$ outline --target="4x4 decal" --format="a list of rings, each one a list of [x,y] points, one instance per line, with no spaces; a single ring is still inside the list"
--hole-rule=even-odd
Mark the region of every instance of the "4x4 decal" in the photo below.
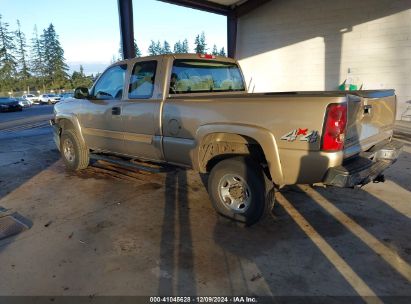
[[[305,142],[313,143],[317,141],[318,137],[318,131],[313,131],[315,130],[309,131],[307,128],[305,129],[298,128],[291,131],[281,137],[281,140],[285,140],[291,142],[292,142],[298,139],[300,141],[307,141]]]

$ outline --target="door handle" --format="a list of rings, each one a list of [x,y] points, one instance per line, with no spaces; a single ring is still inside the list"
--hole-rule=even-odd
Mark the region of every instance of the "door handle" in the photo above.
[[[113,107],[112,110],[112,115],[120,115],[121,113],[121,108],[119,107]]]

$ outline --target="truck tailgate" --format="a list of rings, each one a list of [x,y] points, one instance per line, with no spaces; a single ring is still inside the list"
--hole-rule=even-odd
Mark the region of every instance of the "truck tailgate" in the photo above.
[[[359,91],[353,92],[347,95],[348,105],[347,129],[344,143],[345,149],[344,153],[346,158],[363,151],[367,150],[373,146],[391,137],[392,136],[396,110],[396,98],[393,90],[383,90],[379,91]]]

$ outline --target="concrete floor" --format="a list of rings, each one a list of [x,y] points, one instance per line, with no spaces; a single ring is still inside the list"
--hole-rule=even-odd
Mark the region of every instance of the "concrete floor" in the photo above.
[[[219,217],[212,208],[202,182],[195,172],[181,170],[163,174],[132,173],[126,175],[103,168],[91,167],[77,175],[66,171],[52,142],[49,127],[0,135],[0,206],[16,211],[32,221],[33,227],[17,236],[0,240],[0,295],[245,295],[376,296],[411,295],[411,169],[411,143],[407,143],[399,161],[387,171],[385,184],[368,184],[361,189],[332,189],[314,188],[304,185],[287,189],[277,195],[278,203],[270,216],[255,226],[244,228]]]

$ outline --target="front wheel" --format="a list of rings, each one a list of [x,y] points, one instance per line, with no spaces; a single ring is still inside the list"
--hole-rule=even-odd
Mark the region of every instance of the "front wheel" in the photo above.
[[[250,158],[240,157],[236,157],[221,161],[212,168],[208,181],[208,190],[213,206],[217,212],[224,216],[237,221],[250,225],[255,223],[263,216],[265,212],[271,209],[274,202],[272,195],[269,195],[271,189],[270,184],[265,176],[261,166]]]
[[[63,160],[66,166],[70,170],[75,171],[87,168],[89,161],[89,152],[85,144],[81,142],[75,131],[71,129],[63,130],[60,140],[60,149]]]

